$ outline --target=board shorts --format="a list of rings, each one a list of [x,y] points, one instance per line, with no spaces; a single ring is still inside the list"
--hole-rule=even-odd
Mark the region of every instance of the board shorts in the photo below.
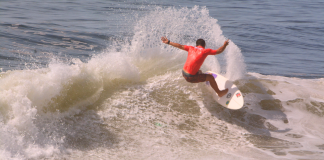
[[[182,69],[182,74],[184,78],[185,78],[187,82],[194,83],[205,82],[207,77],[207,75],[205,74],[199,74],[198,72],[194,75],[192,75],[188,73],[187,73],[183,70]]]

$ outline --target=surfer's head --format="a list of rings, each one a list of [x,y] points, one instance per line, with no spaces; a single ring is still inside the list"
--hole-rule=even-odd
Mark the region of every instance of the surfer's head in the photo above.
[[[202,39],[198,39],[196,42],[196,46],[203,46],[201,47],[205,48],[205,41]]]

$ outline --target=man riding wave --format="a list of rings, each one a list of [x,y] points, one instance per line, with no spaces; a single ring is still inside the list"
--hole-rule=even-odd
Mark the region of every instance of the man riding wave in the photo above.
[[[196,47],[192,46],[183,45],[176,43],[172,42],[165,37],[161,37],[162,42],[164,43],[183,50],[188,51],[188,54],[187,59],[183,68],[182,73],[183,77],[185,78],[187,82],[194,83],[209,81],[209,82],[211,86],[215,91],[218,95],[220,97],[224,96],[228,91],[228,89],[223,90],[219,90],[218,86],[213,76],[209,74],[204,74],[200,69],[201,66],[208,55],[214,55],[222,53],[225,49],[229,42],[229,40],[225,41],[223,46],[222,46],[216,50],[210,49],[205,49],[205,41],[202,39],[198,39],[196,42]]]

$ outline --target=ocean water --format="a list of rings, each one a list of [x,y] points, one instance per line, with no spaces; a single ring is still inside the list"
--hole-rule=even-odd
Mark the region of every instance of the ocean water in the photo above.
[[[0,159],[178,159],[202,160],[221,159],[324,159],[324,71],[324,2],[320,0],[308,1],[304,0],[270,1],[177,1],[116,0],[42,1],[38,0],[12,1],[0,0]],[[241,110],[229,110],[216,103],[203,84],[192,84],[185,81],[180,73],[188,53],[161,43],[160,36],[167,36],[171,41],[192,46],[198,38],[206,39],[207,47],[215,49],[221,46],[226,39],[230,39],[230,44],[222,54],[208,57],[201,69],[205,71],[210,70],[220,73],[233,81],[243,93],[245,104]]]

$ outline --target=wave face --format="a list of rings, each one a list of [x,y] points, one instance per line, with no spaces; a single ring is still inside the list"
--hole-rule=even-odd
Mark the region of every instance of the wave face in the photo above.
[[[0,159],[107,159],[153,159],[157,158],[170,159],[227,159],[240,159],[261,158],[274,159],[279,158],[296,159],[309,158],[314,159],[322,157],[324,145],[322,121],[324,114],[324,79],[302,79],[252,73],[246,73],[244,60],[240,49],[232,41],[225,52],[220,55],[208,57],[202,67],[203,71],[211,70],[222,73],[239,87],[245,99],[244,108],[238,111],[228,110],[216,103],[203,84],[189,84],[181,77],[181,70],[188,53],[161,43],[160,37],[165,35],[174,42],[190,45],[194,45],[197,38],[206,39],[207,48],[218,48],[226,39],[216,19],[211,17],[207,8],[198,6],[191,8],[163,8],[157,7],[143,16],[136,19],[132,37],[128,40],[116,41],[100,54],[92,56],[86,63],[75,57],[67,62],[53,59],[46,68],[8,71],[0,73]]]

